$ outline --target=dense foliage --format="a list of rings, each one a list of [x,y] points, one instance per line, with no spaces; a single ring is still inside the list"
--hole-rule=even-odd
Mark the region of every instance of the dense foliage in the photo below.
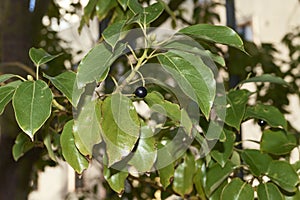
[[[15,161],[32,148],[45,148],[49,158],[56,162],[59,157],[71,165],[77,173],[82,173],[93,159],[97,159],[103,166],[103,175],[112,193],[108,198],[118,195],[125,198],[151,199],[158,195],[163,199],[174,194],[183,198],[206,199],[299,199],[299,161],[294,164],[289,163],[291,151],[298,146],[297,132],[289,125],[283,114],[283,103],[274,99],[272,89],[278,88],[296,93],[296,86],[286,83],[280,71],[274,71],[263,68],[265,73],[258,76],[248,75],[251,70],[245,71],[246,65],[253,68],[260,63],[264,67],[269,57],[258,57],[266,54],[258,52],[257,47],[243,41],[235,31],[225,26],[191,23],[175,32],[158,27],[150,27],[161,25],[165,20],[165,15],[171,16],[173,26],[178,19],[187,22],[162,1],[151,4],[147,2],[141,3],[136,0],[90,0],[84,11],[80,29],[96,15],[100,21],[109,18],[109,24],[102,34],[101,40],[82,60],[76,70],[63,72],[55,76],[40,72],[42,66],[58,58],[60,54],[52,55],[40,48],[30,48],[29,55],[36,68],[35,77],[29,76],[25,78],[15,74],[5,74],[0,76],[0,114],[11,100],[16,120],[23,132],[18,135],[13,150]],[[262,131],[260,140],[251,142],[260,144],[258,149],[241,149],[239,145],[243,141],[236,141],[236,136],[240,134],[242,123],[252,119],[258,121]],[[236,72],[243,78],[235,88],[228,89],[227,84],[219,75],[219,69]],[[240,87],[250,82],[259,84],[257,94]],[[229,58],[225,61],[221,49],[230,49]],[[263,97],[258,91],[265,88],[265,84],[271,85]],[[257,49],[256,60],[248,54],[252,49]],[[249,103],[249,98],[257,98],[254,104]],[[197,23],[202,20],[194,16],[193,21]],[[238,58],[243,62],[232,60]]]

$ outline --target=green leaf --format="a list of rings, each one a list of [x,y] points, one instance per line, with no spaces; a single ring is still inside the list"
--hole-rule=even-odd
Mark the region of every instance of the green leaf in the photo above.
[[[115,0],[98,0],[96,6],[96,11],[98,18],[99,21],[101,21],[111,12],[111,8],[112,9],[118,5],[117,1]]]
[[[246,182],[244,182],[239,178],[235,178],[232,180],[225,186],[221,195],[221,200],[226,200],[230,199],[239,200],[254,200],[254,191],[252,187]]]
[[[101,102],[96,100],[91,100],[91,97],[87,96],[84,102],[84,103],[77,112],[77,116],[74,117],[74,121],[73,132],[75,143],[79,151],[85,156],[92,156],[93,150],[94,145],[100,143],[101,141],[101,130],[100,126],[101,110]]]
[[[226,141],[224,142],[218,142],[214,147],[210,153],[214,160],[216,160],[223,168],[231,155],[232,154],[235,140],[235,133],[231,131],[229,131],[225,129],[226,137]]]
[[[4,82],[11,78],[15,77],[19,77],[17,75],[13,74],[2,74],[4,75],[0,75],[0,83]]]
[[[108,70],[112,64],[123,52],[126,48],[126,45],[124,44],[119,45],[115,48],[113,52],[108,48],[108,46],[103,43],[101,43],[92,49],[84,58],[80,63],[78,67],[78,70],[76,79],[78,87],[78,89],[85,87],[87,83],[91,83],[95,81],[97,82],[105,79],[107,74]]]
[[[299,188],[296,192],[288,195],[286,195],[284,199],[287,200],[299,200],[300,199],[300,195]]]
[[[51,133],[50,135],[49,131],[45,132],[43,132],[43,142],[47,150],[49,156],[52,160],[56,162],[57,160],[53,150],[52,147],[51,138],[52,140]]]
[[[299,178],[297,174],[291,165],[285,161],[284,161],[275,160],[271,162],[267,171],[267,176],[275,183],[284,190],[288,192],[295,192],[297,188],[296,187],[299,183]]]
[[[93,15],[95,7],[98,1],[99,0],[89,0],[87,5],[84,8],[84,14],[82,18],[86,24],[89,24],[89,22],[91,19],[91,18]],[[111,2],[109,1],[103,1],[106,2]]]
[[[41,48],[37,49],[38,48],[30,48],[29,53],[30,58],[36,66],[39,66],[48,62],[52,60],[61,55],[62,54],[52,55],[51,55]]]
[[[76,73],[75,73],[71,71],[67,71],[55,77],[51,77],[45,74],[44,73],[44,77],[51,81],[51,82],[59,91],[63,93],[72,105],[75,106],[74,102],[72,100],[72,94],[75,82],[76,77]]]
[[[175,53],[169,52],[158,56],[159,61],[168,72],[172,74],[173,78],[177,81],[177,83],[182,90],[185,94],[198,103],[201,110],[207,119],[208,117],[215,97],[216,89],[216,85],[212,71],[207,67],[199,57],[195,57],[194,55],[180,51],[171,51]]]
[[[234,47],[242,51],[245,51],[244,48],[242,39],[239,36],[235,31],[228,27],[224,26],[219,26],[207,24],[199,24],[195,25],[189,26],[180,30],[179,33],[185,34],[207,41],[217,43],[219,43]]]
[[[12,152],[14,160],[17,161],[21,157],[27,152],[34,147],[34,144],[28,136],[24,133],[19,133],[17,137],[13,146]]]
[[[240,83],[241,84],[252,82],[266,82],[278,84],[283,85],[288,85],[288,84],[285,80],[280,77],[274,76],[270,74],[263,74],[263,75],[255,77],[250,78],[245,80]]]
[[[103,138],[106,144],[106,150],[108,158],[108,165],[109,167],[115,163],[120,161],[127,156],[128,156],[133,149],[139,137],[140,128],[139,119],[135,109],[130,99],[119,93],[114,93],[111,97],[107,97],[104,101],[102,105],[102,112],[104,117],[102,118],[101,127],[102,125]]]
[[[106,28],[102,34],[103,37],[106,42],[114,49],[119,40],[120,40],[123,28],[125,26],[126,22],[126,20],[120,20],[122,21],[118,21],[110,25]]]
[[[275,107],[270,105],[256,104],[255,106],[251,106],[247,107],[244,118],[245,120],[250,118],[254,118],[263,120],[267,122],[268,124],[269,125],[273,127],[282,127],[285,129],[287,129],[287,122],[285,119],[283,114]]]
[[[1,86],[0,89],[0,115],[2,114],[6,106],[11,100],[12,98],[16,88],[9,86]]]
[[[193,178],[195,170],[195,165],[194,156],[190,154],[186,154],[184,158],[184,161],[178,165],[178,166],[175,170],[174,176],[173,187],[172,187],[174,191],[183,197],[187,194],[191,193],[193,189]]]
[[[141,128],[141,134],[135,151],[133,154],[133,156],[128,163],[135,167],[138,171],[139,172],[150,172],[156,160],[157,156],[156,145],[156,141],[154,137],[153,136],[154,134],[150,127],[144,124]]]
[[[124,11],[127,9],[128,3],[129,0],[118,0],[118,2],[122,7]]]
[[[158,149],[157,154],[157,159],[155,165],[156,169],[158,172],[160,178],[160,182],[164,188],[165,189],[169,186],[174,176],[174,164],[172,158],[171,151],[170,153],[166,147],[165,149],[165,146],[159,143],[157,145]]]
[[[217,163],[212,166],[207,170],[205,186],[204,185],[205,193],[209,196],[221,185],[223,181],[227,179],[229,175],[234,171],[233,165],[229,160],[223,168],[218,164]]]
[[[282,193],[280,191],[276,185],[272,183],[268,182],[269,183],[263,183],[259,184],[258,188],[257,189],[258,200],[284,200]]]
[[[112,189],[119,194],[122,194],[124,191],[125,185],[125,181],[128,175],[128,172],[126,171],[119,171],[113,174],[112,173],[113,170],[104,165],[103,168],[103,172],[105,180],[106,180],[111,188]]]
[[[45,82],[41,80],[35,81],[27,81],[22,83],[16,90],[14,94],[12,103],[14,109],[17,122],[20,127],[26,134],[30,136],[32,140],[34,135],[41,127],[50,116],[51,112],[52,99],[53,99],[51,90]]]
[[[76,147],[73,134],[73,128],[74,122],[73,120],[69,120],[65,125],[62,133],[60,139],[62,151],[62,154],[65,159],[70,165],[77,173],[81,173],[88,167],[89,163],[87,159],[82,155]]]
[[[217,189],[213,192],[211,196],[209,196],[209,200],[220,200],[221,198],[221,196],[225,186],[228,184],[227,181],[223,181],[221,185],[219,185]],[[205,199],[204,197],[203,199]]]
[[[278,130],[274,131],[270,130],[264,130],[261,139],[260,147],[261,151],[262,151],[275,155],[284,155],[290,153],[297,145],[297,143],[295,139],[293,140],[292,138],[288,138],[287,134],[282,130]]]
[[[226,124],[235,128],[238,130],[240,130],[240,126],[243,119],[246,108],[246,104],[247,104],[250,93],[248,90],[231,90],[226,97],[227,99],[227,105],[225,121]]]
[[[221,65],[221,66],[225,66],[225,61],[223,57],[217,54],[215,54],[210,51],[206,50],[199,44],[192,40],[173,40],[175,41],[171,41],[163,45],[162,48],[165,49],[172,50],[170,49],[184,51],[190,53],[198,55],[196,56],[201,56],[202,60],[204,60],[208,61],[212,60],[217,63]]]
[[[132,12],[136,15],[138,15],[138,18],[137,18],[140,23],[143,24],[147,25],[154,21],[160,16],[164,9],[164,5],[159,2],[153,4],[147,7],[142,7],[140,3],[136,0],[131,0],[129,1],[128,2],[128,6]]]
[[[205,164],[202,159],[199,159],[195,161],[196,166],[194,178],[193,176],[193,182],[195,185],[196,191],[197,189],[197,194],[199,195],[200,199],[206,199],[206,196],[204,191],[205,173],[206,167],[205,169]]]
[[[268,154],[265,154],[259,151],[259,150],[250,149],[246,149],[242,152],[241,156],[244,162],[248,165],[250,170],[253,175],[258,176],[259,176],[266,173],[268,169],[268,167],[272,160],[272,156],[271,158]]]

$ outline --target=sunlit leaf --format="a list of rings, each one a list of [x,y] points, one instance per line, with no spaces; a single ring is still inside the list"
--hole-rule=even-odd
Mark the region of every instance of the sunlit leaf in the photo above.
[[[239,200],[254,200],[254,191],[252,187],[247,182],[243,182],[240,178],[235,178],[232,180],[225,186],[221,195],[221,200],[226,200],[230,199]]]
[[[241,84],[252,82],[266,82],[278,84],[283,85],[288,85],[288,84],[285,80],[280,77],[275,76],[270,74],[263,74],[263,75],[255,77],[250,78],[245,80],[240,83]]]
[[[87,159],[80,153],[75,144],[73,133],[73,129],[74,121],[72,120],[70,121],[68,121],[65,125],[63,131],[61,135],[60,140],[62,151],[63,156],[68,163],[77,173],[81,173],[88,167],[89,163]]]
[[[51,55],[44,50],[45,49],[39,48],[39,49],[31,47],[29,51],[29,55],[30,59],[34,62],[36,66],[39,66],[48,62],[52,60],[61,55],[62,54],[52,55]]]
[[[122,20],[114,23],[107,27],[102,34],[103,37],[106,42],[114,49],[117,43],[120,39],[123,28],[125,26],[126,22],[126,20]]]
[[[34,134],[36,133],[50,116],[51,112],[52,99],[53,99],[51,90],[45,82],[41,80],[35,81],[27,81],[22,83],[16,90],[14,94],[12,104],[13,102],[13,106],[15,113],[16,119],[21,129],[28,135],[33,139]]]
[[[282,193],[280,191],[276,185],[272,183],[268,182],[269,183],[263,183],[259,184],[258,189],[257,187],[258,200],[284,200]]]

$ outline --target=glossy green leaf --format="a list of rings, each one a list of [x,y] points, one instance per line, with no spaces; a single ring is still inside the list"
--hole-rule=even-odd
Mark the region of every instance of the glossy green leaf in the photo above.
[[[7,81],[9,79],[14,78],[12,77],[17,77],[17,75],[11,74],[4,74],[0,75],[0,83]]]
[[[297,188],[296,187],[299,183],[299,178],[297,174],[291,165],[285,161],[273,160],[270,164],[267,171],[267,176],[275,183],[284,190],[288,192],[295,192]]]
[[[299,189],[294,193],[292,193],[288,195],[287,196],[286,194],[284,199],[287,200],[299,200],[300,198],[300,193]]]
[[[34,144],[28,136],[24,133],[20,133],[17,137],[13,146],[12,151],[13,157],[15,161],[18,161],[19,157],[20,158],[27,152],[34,147]]]
[[[231,155],[232,154],[235,140],[235,133],[231,131],[226,130],[225,132],[226,134],[226,141],[222,142],[218,142],[214,147],[210,153],[213,159],[217,161],[223,168]]]
[[[204,190],[205,175],[205,171],[206,169],[205,164],[202,159],[199,159],[195,161],[195,166],[196,166],[195,170],[195,174],[193,178],[193,182],[197,191],[198,196],[199,194],[200,199],[206,199],[206,196]]]
[[[192,40],[174,40],[176,41],[171,41],[163,45],[162,48],[165,49],[172,50],[170,49],[183,51],[194,54],[198,56],[201,56],[202,60],[204,60],[207,62],[211,61],[211,60],[221,65],[221,66],[225,66],[225,61],[223,57],[217,54],[215,54],[210,51],[206,50],[199,44]]]
[[[156,141],[154,137],[153,136],[154,134],[150,127],[144,124],[143,124],[141,128],[141,134],[135,151],[133,154],[133,156],[128,163],[133,166],[140,172],[150,172],[156,160],[157,156],[156,145]]]
[[[217,43],[219,43],[234,47],[241,50],[242,51],[244,51],[243,41],[242,40],[236,32],[230,28],[225,26],[219,26],[207,24],[199,24],[195,25],[189,26],[180,30],[179,33],[185,34],[207,41]]]
[[[106,78],[103,74],[107,75],[108,70],[113,62],[122,54],[126,47],[126,45],[124,44],[119,45],[115,48],[113,52],[112,52],[108,46],[103,43],[101,43],[92,49],[84,58],[80,63],[78,67],[78,70],[76,79],[78,87],[78,89],[85,87],[87,83],[89,83],[101,81]]]
[[[100,123],[99,119],[101,118],[101,102],[96,100],[91,100],[91,98],[87,96],[84,103],[77,111],[77,115],[74,119],[73,133],[75,141],[76,146],[81,153],[82,154],[86,156],[92,156],[93,150],[94,145],[100,143],[101,141],[101,132]]]
[[[225,121],[226,124],[235,128],[238,130],[240,130],[240,126],[244,116],[246,108],[246,104],[247,104],[250,93],[248,90],[233,90],[229,92],[226,97],[227,99],[227,105]]]
[[[233,165],[229,160],[223,168],[218,164],[217,163],[210,167],[207,171],[206,176],[206,180],[204,188],[205,189],[205,193],[209,196],[221,185],[223,181],[227,179],[229,175],[233,172]]]
[[[128,2],[128,6],[132,12],[136,15],[137,15],[137,19],[139,23],[147,25],[148,24],[149,24],[158,18],[163,11],[164,9],[164,5],[158,2],[150,5],[151,6],[146,7],[142,7],[140,3],[136,0],[131,0],[129,1]]]
[[[67,71],[67,72],[62,73],[57,76],[53,77],[47,76],[49,75],[44,74],[44,77],[51,81],[51,82],[59,91],[63,93],[66,97],[72,104],[74,107],[74,104],[72,100],[72,94],[75,82],[76,77],[76,73],[75,73],[71,71]]]
[[[129,0],[118,0],[118,2],[122,7],[124,11],[127,9],[128,3]]]
[[[273,127],[278,127],[280,126],[284,128],[285,129],[287,129],[287,122],[285,119],[283,114],[275,107],[270,105],[256,104],[255,106],[251,106],[247,107],[245,114],[244,119],[254,118],[263,120],[267,122],[268,124],[269,125]]]
[[[101,21],[111,12],[111,8],[112,9],[118,5],[118,4],[117,0],[98,0],[96,6],[96,11],[98,18],[99,21]]]
[[[0,89],[0,115],[2,114],[6,106],[11,100],[12,98],[16,88],[9,86],[1,86]]]
[[[247,182],[243,182],[240,178],[235,178],[232,180],[225,186],[221,195],[221,200],[229,200],[227,199],[236,200],[254,200],[254,191],[252,187]]]
[[[245,80],[240,83],[241,84],[252,82],[266,82],[278,84],[283,85],[288,85],[288,84],[285,80],[280,77],[275,76],[270,74],[263,74],[263,75],[255,77],[250,78]]]
[[[261,151],[262,151],[275,155],[284,155],[290,153],[297,145],[296,139],[290,138],[288,136],[283,130],[278,130],[274,131],[270,130],[265,130],[262,135],[261,140],[260,147]]]
[[[179,105],[163,99],[165,98],[159,93],[155,91],[154,92],[148,93],[146,97],[144,99],[145,101],[151,109],[152,110],[160,113],[165,114],[171,119],[175,122],[180,122],[181,116],[180,108]],[[162,110],[157,107],[154,106],[157,105],[161,106],[166,113],[162,113]]]
[[[230,159],[232,163],[236,166],[242,165],[241,164],[241,159],[240,155],[237,151],[233,151],[232,154],[231,158]]]
[[[195,170],[195,165],[194,156],[190,154],[186,154],[183,162],[179,164],[175,170],[173,184],[173,190],[181,196],[183,197],[187,194],[191,193],[193,189],[193,178]]]
[[[213,192],[211,196],[210,195],[208,199],[211,200],[220,200],[221,198],[221,196],[225,186],[228,184],[226,181],[223,181],[221,185],[219,185],[217,189]]]
[[[107,27],[102,34],[103,37],[106,42],[114,49],[119,40],[120,40],[123,28],[125,26],[126,22],[126,20],[122,20],[114,23]]]
[[[259,184],[258,188],[257,189],[258,200],[284,200],[282,193],[280,191],[276,185],[272,183],[268,182],[269,183],[263,183]]]
[[[104,101],[102,105],[102,110],[103,116],[101,124],[103,134],[103,138],[106,144],[106,150],[108,158],[108,167],[128,156],[133,149],[139,137],[140,130],[139,119],[135,109],[130,99],[119,93],[114,93],[111,97],[107,97]]]
[[[195,57],[194,55],[180,51],[171,51],[175,53],[169,52],[158,56],[159,61],[163,66],[173,77],[177,82],[180,87],[185,93],[185,94],[198,103],[199,106],[204,115],[208,118],[215,96],[216,88],[216,84],[213,75],[212,71],[207,67],[199,57]]]
[[[62,150],[62,154],[64,158],[68,163],[77,173],[81,173],[88,167],[89,163],[87,159],[80,153],[75,144],[73,133],[73,129],[74,121],[72,120],[66,123],[64,127],[63,131],[61,135],[60,140]]]
[[[51,55],[41,48],[37,49],[38,48],[30,48],[29,52],[29,56],[30,58],[36,66],[39,66],[48,62],[52,60],[61,55],[62,54],[52,55]]]
[[[111,188],[112,189],[119,194],[122,194],[124,191],[125,185],[125,181],[128,175],[128,172],[126,171],[119,171],[113,174],[112,173],[113,170],[104,165],[103,168],[103,172],[105,180],[106,180]]]
[[[50,116],[51,112],[52,99],[53,99],[51,90],[45,82],[41,80],[35,81],[27,81],[22,83],[16,90],[14,94],[12,104],[13,102],[13,106],[15,113],[16,119],[18,124],[23,131],[33,139],[34,134],[36,133]]]
[[[158,172],[160,178],[160,182],[164,188],[165,189],[169,186],[174,176],[174,167],[173,158],[171,153],[166,147],[166,146],[159,143],[157,145],[158,150],[157,153],[157,159],[155,165],[156,169]]]
[[[242,152],[241,156],[243,160],[248,166],[252,174],[256,176],[259,176],[266,173],[269,165],[271,163],[272,159],[272,157],[259,151],[259,150],[250,149],[246,149]]]

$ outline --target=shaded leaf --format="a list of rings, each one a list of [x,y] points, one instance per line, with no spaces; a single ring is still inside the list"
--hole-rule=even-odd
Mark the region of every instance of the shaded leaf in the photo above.
[[[82,154],[86,156],[92,156],[93,150],[94,145],[100,143],[101,141],[101,130],[100,126],[101,110],[101,102],[96,100],[92,100],[90,99],[92,98],[87,96],[85,101],[83,105],[81,106],[77,112],[77,116],[74,119],[73,133],[76,146],[81,153]]]
[[[270,74],[262,74],[261,76],[253,77],[245,80],[240,83],[241,84],[252,82],[266,82],[278,84],[283,85],[288,85],[288,84],[285,80],[280,77],[275,76]]]
[[[230,174],[232,173],[233,169],[233,165],[229,160],[223,168],[218,164],[217,163],[215,164],[207,170],[206,176],[206,180],[204,188],[205,189],[205,193],[209,196],[221,185],[223,181],[227,179]]]
[[[261,138],[260,149],[265,152],[275,155],[284,155],[290,153],[297,145],[296,138],[288,138],[287,134],[282,130],[278,130],[274,131],[270,130],[264,130]]]
[[[239,200],[250,200],[254,199],[254,191],[252,187],[246,182],[244,182],[239,178],[235,178],[232,180],[225,186],[221,195],[221,200],[226,200],[230,199]]]
[[[297,174],[291,165],[285,161],[273,160],[270,164],[267,171],[267,176],[275,183],[284,190],[285,190],[288,192],[295,192],[297,188],[296,187],[299,183],[299,178]]]
[[[204,190],[204,184],[206,176],[205,171],[206,169],[205,164],[202,159],[199,159],[195,161],[196,166],[195,170],[195,174],[193,178],[193,182],[197,191],[197,193],[201,199],[206,199],[206,196]]]
[[[66,123],[64,127],[63,131],[61,135],[60,140],[62,150],[62,154],[64,158],[68,163],[77,173],[81,173],[88,167],[89,163],[87,159],[82,155],[76,147],[73,134],[73,129],[74,121],[72,120]]]
[[[112,189],[119,194],[122,194],[124,190],[125,186],[125,181],[128,175],[128,172],[126,171],[119,171],[113,174],[112,173],[113,170],[104,165],[103,168],[103,172],[105,180],[106,180],[111,188]]]
[[[154,137],[153,136],[154,134],[150,127],[144,124],[143,124],[141,128],[141,134],[135,152],[134,151],[133,156],[128,163],[134,166],[138,171],[139,172],[146,172],[151,171],[152,168],[156,160],[157,156],[156,145],[156,141]]]
[[[102,118],[101,125],[103,134],[103,138],[106,144],[106,150],[108,158],[108,165],[109,167],[115,163],[120,161],[127,156],[128,156],[133,149],[139,137],[140,128],[138,116],[130,99],[118,93],[114,93],[111,97],[107,97],[104,101],[102,105],[102,112],[105,117]]]
[[[12,87],[13,86],[9,86],[5,85],[7,86],[1,86],[0,89],[0,115],[2,114],[6,106],[11,100],[15,91],[16,88]]]
[[[71,71],[67,71],[65,72],[58,75],[59,76],[52,77],[45,74],[44,73],[44,77],[51,81],[51,82],[59,91],[63,93],[73,106],[75,106],[74,102],[72,100],[73,90],[75,82],[76,77],[76,73],[75,73]]]
[[[124,25],[125,27],[126,21],[127,20],[120,20],[122,21],[118,21],[110,25],[106,28],[102,34],[103,37],[106,42],[114,49],[116,45],[120,39],[122,32]]]
[[[174,191],[183,197],[187,194],[191,193],[193,189],[193,178],[195,170],[195,165],[194,156],[190,154],[187,153],[184,158],[184,161],[178,165],[176,169],[175,170],[174,176],[173,187],[172,187]]]
[[[105,79],[107,74],[108,70],[114,61],[122,54],[126,47],[126,45],[124,44],[118,45],[113,52],[108,48],[108,46],[103,43],[101,43],[92,49],[83,59],[80,63],[78,67],[78,70],[76,80],[78,88],[79,89],[85,87],[87,83],[91,83],[95,81],[97,82]]]
[[[99,21],[101,21],[111,12],[111,8],[112,9],[118,5],[118,2],[115,0],[98,0],[96,4],[96,11],[98,18]]]
[[[225,121],[226,124],[235,128],[238,130],[240,130],[240,126],[243,119],[246,108],[246,104],[247,104],[250,93],[248,90],[231,90],[226,97],[227,99],[227,105]]]
[[[241,156],[244,162],[248,165],[250,170],[253,175],[258,176],[259,176],[266,173],[269,165],[271,163],[272,159],[268,154],[265,154],[259,151],[259,150],[250,149],[246,149],[242,152]]]
[[[118,0],[118,2],[122,7],[124,11],[127,9],[128,3],[129,0]]]
[[[230,28],[225,26],[219,26],[207,24],[199,24],[195,25],[189,26],[180,30],[179,33],[187,34],[188,35],[207,41],[217,43],[219,43],[234,47],[242,51],[244,51],[243,41],[242,40],[236,32]]]
[[[51,138],[52,140],[51,134],[47,131],[48,132],[44,132],[43,137],[43,142],[47,150],[49,156],[53,161],[57,161],[55,154],[52,147],[52,143]]]
[[[254,106],[250,106],[246,108],[244,119],[254,118],[263,120],[267,122],[269,126],[276,127],[282,126],[285,129],[287,129],[287,122],[285,119],[283,114],[275,107],[270,105],[257,104]]]
[[[29,136],[24,133],[19,133],[17,137],[13,146],[12,151],[13,157],[15,161],[19,161],[17,160],[21,157],[27,152],[34,147],[34,143],[31,140]]]
[[[18,124],[23,131],[33,139],[34,134],[36,133],[50,116],[51,112],[52,99],[53,99],[51,90],[45,82],[41,80],[35,81],[28,81],[21,83],[19,87],[16,90],[13,97],[13,101],[12,101],[15,114]]]
[[[269,183],[263,183],[259,184],[258,189],[257,187],[258,200],[284,200],[282,193],[280,191],[276,185],[272,183],[268,182]]]
[[[18,76],[14,74],[3,74],[1,75],[0,76],[0,83],[4,82],[11,78],[16,77]]]
[[[48,62],[52,60],[61,55],[62,54],[52,55],[51,55],[44,50],[45,49],[39,48],[40,49],[34,48],[30,48],[29,52],[29,56],[32,61],[33,61],[36,66],[39,66]]]
[[[214,147],[210,153],[214,160],[215,159],[223,168],[231,155],[232,154],[235,140],[235,133],[231,131],[229,131],[225,129],[226,139],[226,141],[222,142],[218,142]]]

